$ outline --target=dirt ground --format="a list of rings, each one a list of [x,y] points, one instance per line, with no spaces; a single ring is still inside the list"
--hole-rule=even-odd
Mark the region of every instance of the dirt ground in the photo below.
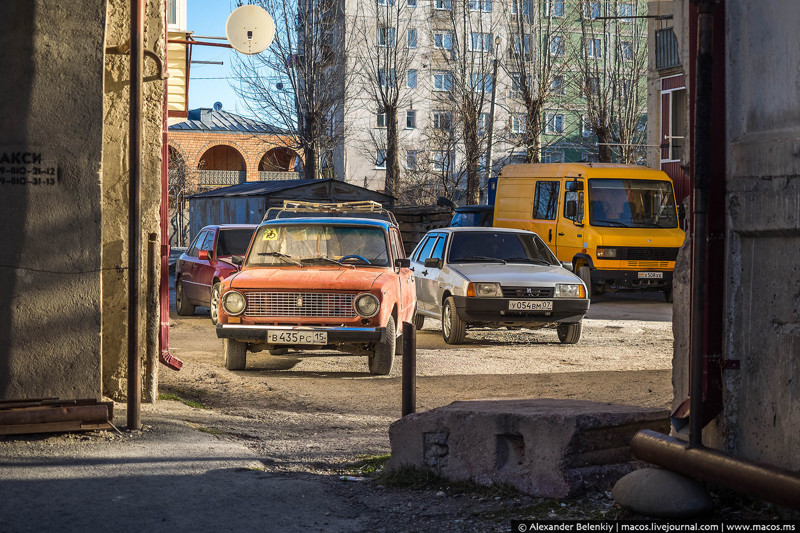
[[[237,439],[257,453],[267,472],[296,476],[329,475],[335,484],[360,458],[390,453],[388,428],[401,414],[401,357],[397,357],[391,375],[379,377],[368,374],[366,357],[344,356],[334,352],[302,352],[279,357],[249,352],[246,371],[228,371],[223,367],[222,346],[203,307],[192,318],[171,314],[171,351],[185,362],[180,373],[161,368],[160,391],[199,404],[193,424],[212,425],[224,437]],[[424,411],[456,401],[483,398],[566,398],[668,408],[671,399],[672,309],[657,294],[635,297],[611,296],[594,303],[578,345],[560,345],[555,330],[469,330],[465,345],[449,346],[442,340],[439,321],[429,319],[417,335],[417,411]],[[533,506],[546,506],[532,514],[543,518],[561,516],[571,508],[581,508],[576,516],[602,517],[615,508],[609,494],[588,495],[579,503],[546,503],[522,496],[494,496],[457,490],[399,490],[369,481],[346,484],[353,496],[375,514],[375,530],[417,531],[446,529],[460,531],[507,530],[505,517],[522,517]]]

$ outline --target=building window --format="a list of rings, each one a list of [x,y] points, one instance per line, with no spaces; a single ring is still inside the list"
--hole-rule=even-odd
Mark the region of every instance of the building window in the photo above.
[[[416,127],[416,111],[408,110],[406,113],[406,128],[409,129],[415,129]]]
[[[566,84],[564,75],[557,75],[552,78],[551,84],[551,93],[558,95],[565,95],[565,90]]]
[[[525,133],[526,129],[526,116],[523,114],[513,114],[511,117],[511,132],[514,134],[521,134]]]
[[[452,74],[449,72],[433,72],[434,88],[435,91],[452,91]]]
[[[436,151],[432,153],[433,171],[445,172],[449,172],[450,168],[450,154],[446,151]]]
[[[409,49],[413,49],[417,48],[417,30],[412,28],[413,29],[408,29],[407,34],[407,46]]]
[[[407,5],[410,7],[417,7],[417,0],[407,0]]]
[[[377,0],[377,4],[379,5],[388,6],[393,6],[394,4],[394,0]]]
[[[619,47],[620,45],[620,57],[622,60],[629,61],[633,60],[633,43],[629,41],[621,41]]]
[[[472,90],[476,92],[484,92],[489,93],[492,89],[492,78],[491,74],[472,73],[470,82]]]
[[[529,19],[532,12],[532,0],[511,0],[511,15],[515,16],[521,11],[525,18]]]
[[[515,97],[519,97],[523,95],[525,87],[531,87],[531,78],[530,74],[514,72],[510,74],[511,85],[510,96]]]
[[[409,170],[417,170],[418,166],[417,165],[417,151],[406,151],[406,168]]]
[[[438,10],[450,10],[451,8],[451,0],[434,0],[434,8]]]
[[[475,11],[492,12],[492,0],[469,0],[470,11]]]
[[[477,120],[477,129],[479,135],[483,135],[488,127],[489,123],[489,113],[479,113]]]
[[[449,32],[434,32],[434,48],[438,49],[451,50],[453,46],[452,41],[452,34]]]
[[[389,69],[388,75],[386,69],[378,69],[378,81],[380,86],[385,87],[390,86],[394,86],[395,82],[395,69]]]
[[[551,39],[550,44],[550,55],[556,57],[563,57],[565,52],[565,48],[563,36],[558,35],[554,35]]]
[[[382,46],[387,47],[395,46],[395,28],[391,27],[380,27],[377,31],[377,36],[378,46]]]
[[[548,16],[553,17],[564,17],[564,0],[549,0],[547,4]]]
[[[585,40],[585,47],[586,53],[588,58],[601,58],[602,56],[601,39],[597,38],[591,38]]]
[[[582,118],[582,137],[589,137],[593,135],[594,131],[589,117],[584,115]]]
[[[411,69],[407,71],[407,88],[414,89],[417,87],[417,69]]]
[[[386,116],[385,112],[379,111],[376,116],[376,124],[378,128],[385,128],[386,126]]]
[[[600,77],[590,77],[586,80],[586,85],[583,89],[583,93],[585,97],[593,96],[597,97],[600,93]]]
[[[378,149],[376,155],[376,162],[375,169],[386,169],[386,150]]]
[[[635,7],[633,3],[622,2],[622,3],[617,4],[617,14],[621,22],[626,23],[631,23],[632,19],[627,17],[631,17],[635,16]]]
[[[564,132],[564,115],[561,113],[547,113],[546,118],[546,133],[551,134],[560,134]]]
[[[524,53],[525,57],[530,55],[530,35],[528,34],[521,35],[517,34],[513,34],[513,54],[518,55]]]
[[[440,111],[433,111],[433,127],[438,130],[449,131],[451,127],[451,117],[450,112]]]
[[[601,2],[599,1],[587,0],[584,4],[584,17],[586,18],[595,19],[601,17]]]
[[[493,37],[491,33],[471,32],[470,49],[471,51],[486,52],[491,52],[493,49]]]
[[[548,151],[543,154],[543,163],[565,163],[565,153],[562,151]]]

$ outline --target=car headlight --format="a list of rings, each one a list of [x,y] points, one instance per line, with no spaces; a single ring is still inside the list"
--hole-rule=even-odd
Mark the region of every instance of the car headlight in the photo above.
[[[244,311],[246,304],[245,297],[237,291],[229,291],[224,294],[222,302],[223,309],[230,315],[235,316],[239,315]]]
[[[502,293],[501,288],[499,283],[469,283],[467,290],[467,296],[472,297],[501,297]]]
[[[583,284],[556,284],[554,293],[554,297],[559,298],[586,298],[586,291]]]
[[[597,257],[605,259],[613,259],[617,257],[617,248],[601,247],[597,247]]]
[[[371,318],[378,314],[380,307],[380,300],[374,295],[369,293],[365,293],[357,296],[354,302],[356,312],[361,316],[365,318]]]

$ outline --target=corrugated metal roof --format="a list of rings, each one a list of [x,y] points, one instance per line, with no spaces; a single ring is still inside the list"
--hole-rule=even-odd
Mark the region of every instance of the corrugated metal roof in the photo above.
[[[217,111],[207,108],[199,108],[188,112],[188,120],[168,127],[170,131],[204,131],[234,133],[286,134],[284,129],[224,111]]]
[[[335,182],[337,186],[344,187],[347,189],[367,191],[372,195],[376,195],[384,198],[388,201],[392,198],[391,196],[351,184],[331,179],[294,179],[290,180],[278,180],[251,182],[247,182],[240,184],[216,189],[188,197],[192,198],[227,197],[258,196],[268,196],[286,190],[308,186]]]

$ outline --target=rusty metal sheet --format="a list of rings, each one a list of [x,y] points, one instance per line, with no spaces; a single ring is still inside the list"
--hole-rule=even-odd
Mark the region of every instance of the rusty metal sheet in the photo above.
[[[104,429],[112,429],[111,421],[113,417],[113,402],[99,402],[93,399],[71,400],[64,401],[56,399],[36,399],[34,400],[11,400],[0,402],[0,435]]]

